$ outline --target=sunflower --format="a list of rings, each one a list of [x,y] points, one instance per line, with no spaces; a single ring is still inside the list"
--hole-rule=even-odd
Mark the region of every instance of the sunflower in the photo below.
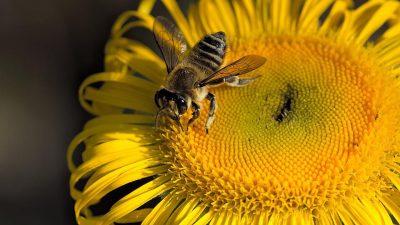
[[[162,224],[279,224],[364,225],[395,224],[400,222],[400,80],[400,3],[396,1],[371,0],[358,5],[349,0],[217,0],[202,0],[189,6],[186,16],[174,0],[162,1],[189,44],[193,46],[206,34],[222,31],[226,32],[228,48],[224,63],[228,64],[243,56],[251,54],[266,57],[268,62],[255,71],[250,72],[249,76],[262,75],[256,81],[242,88],[220,86],[210,89],[219,102],[215,120],[208,134],[203,129],[207,118],[208,104],[204,104],[199,118],[187,131],[168,121],[156,129],[154,95],[163,83],[167,74],[165,64],[160,56],[144,44],[128,37],[127,33],[143,27],[151,31],[154,19],[151,12],[156,0],[143,0],[137,10],[124,12],[114,24],[105,52],[105,71],[88,77],[80,87],[79,94],[81,105],[95,116],[73,140],[68,149],[68,161],[71,172],[70,185],[71,195],[75,202],[76,221],[80,224],[119,224],[123,223]]]

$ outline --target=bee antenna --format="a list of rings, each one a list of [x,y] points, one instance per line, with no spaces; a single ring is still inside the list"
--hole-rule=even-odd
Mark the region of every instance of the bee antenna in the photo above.
[[[155,104],[156,104],[158,108],[160,108],[159,99],[159,91],[157,91],[154,97]]]
[[[156,118],[156,128],[160,127],[159,126],[159,118],[162,112],[166,110],[167,108],[168,110],[168,107],[165,107],[161,108],[161,109],[157,111]],[[179,126],[183,131],[183,127],[181,123],[180,124],[180,119],[178,115],[174,114],[174,116],[170,115],[170,118],[174,120]]]
[[[157,111],[156,118],[156,128],[160,127],[159,126],[159,117],[162,111],[163,111],[168,107],[164,107],[162,108]]]

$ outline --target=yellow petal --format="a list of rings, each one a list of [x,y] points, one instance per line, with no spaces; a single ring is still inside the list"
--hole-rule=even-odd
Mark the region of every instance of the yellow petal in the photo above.
[[[153,8],[155,3],[156,3],[156,0],[141,0],[139,7],[138,6],[138,11],[148,14],[150,13]]]
[[[167,181],[170,177],[160,177],[160,179],[156,179],[146,184],[153,183],[153,184],[148,186],[144,185],[140,188],[137,189],[126,196],[116,203],[107,214],[105,214],[102,221],[104,224],[108,224],[121,218],[125,216],[145,203],[163,193],[169,190],[171,186]]]
[[[370,38],[372,34],[378,30],[387,20],[391,18],[393,14],[397,9],[399,5],[400,4],[396,1],[390,1],[383,3],[378,9],[373,11],[375,12],[371,15],[368,21],[362,29],[362,30],[357,37],[355,41],[356,43],[363,44]]]
[[[182,195],[177,195],[173,192],[171,192],[157,204],[152,212],[146,217],[142,223],[144,225],[150,225],[165,224],[168,219],[173,211],[177,208],[184,198],[184,196]]]

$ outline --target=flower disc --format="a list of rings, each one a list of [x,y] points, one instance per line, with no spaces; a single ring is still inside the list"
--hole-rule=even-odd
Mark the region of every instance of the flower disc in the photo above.
[[[267,64],[246,76],[263,75],[249,85],[241,88],[221,86],[209,90],[216,95],[218,107],[215,120],[207,135],[204,128],[208,113],[208,101],[204,101],[201,115],[189,132],[165,129],[164,135],[168,139],[166,144],[173,158],[171,172],[182,188],[194,195],[200,195],[217,207],[233,208],[240,211],[244,208],[268,210],[272,209],[285,210],[304,208],[312,209],[343,197],[349,189],[372,184],[371,176],[363,180],[365,173],[372,173],[376,169],[370,164],[368,169],[364,170],[365,156],[370,153],[367,147],[363,148],[366,142],[372,141],[377,135],[370,137],[380,113],[376,107],[382,96],[382,83],[376,84],[374,80],[379,74],[377,68],[361,54],[356,55],[354,52],[322,39],[293,38],[279,37],[254,41],[252,46],[238,42],[232,45],[226,61],[231,62],[245,54],[258,54],[267,57]],[[357,172],[351,163],[357,163]],[[374,155],[383,154],[378,151]]]

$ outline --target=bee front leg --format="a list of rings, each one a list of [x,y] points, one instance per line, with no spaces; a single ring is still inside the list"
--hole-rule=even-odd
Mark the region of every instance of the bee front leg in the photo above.
[[[171,108],[165,108],[168,109],[169,113],[168,115],[170,119],[171,119],[179,126],[182,131],[183,131],[183,127],[180,121],[180,116],[173,111],[172,112]]]
[[[172,119],[178,124],[182,131],[183,131],[183,127],[181,123],[180,122],[180,117],[178,115],[174,114],[173,116],[172,114],[170,118]]]
[[[188,130],[190,125],[198,118],[200,113],[200,109],[199,105],[198,105],[194,102],[192,102],[192,107],[194,111],[193,110],[192,116],[188,122],[187,129]]]
[[[208,93],[206,97],[209,101],[210,99],[209,113],[208,118],[206,122],[205,128],[206,130],[207,135],[208,133],[208,131],[215,118],[214,116],[216,108],[217,108],[216,99],[215,95],[211,94],[213,93]]]

